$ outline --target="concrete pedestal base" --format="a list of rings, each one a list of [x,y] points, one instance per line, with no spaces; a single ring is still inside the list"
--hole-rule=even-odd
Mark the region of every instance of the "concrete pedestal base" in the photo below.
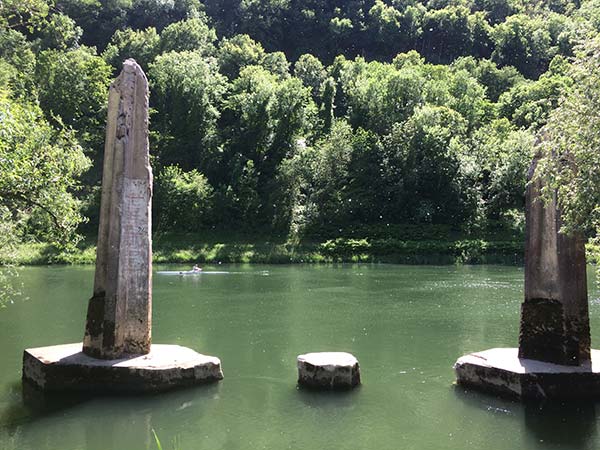
[[[491,393],[526,399],[558,399],[563,400],[600,398],[600,350],[591,350],[591,364],[576,366],[559,365],[535,360],[518,359],[518,348],[496,348],[463,356],[457,360],[454,367],[458,384],[474,388]]]
[[[87,391],[151,392],[221,380],[223,376],[219,358],[202,355],[188,348],[175,345],[152,345],[149,354],[125,359],[105,360],[93,358],[82,353],[82,343],[77,343],[29,349],[24,351],[23,360],[23,379],[46,391],[72,390]]]
[[[310,353],[297,356],[298,373],[299,377],[297,382],[301,385],[313,388],[336,389],[346,389],[354,387],[360,384],[360,372],[358,360],[352,354],[341,352],[323,352],[319,353]]]

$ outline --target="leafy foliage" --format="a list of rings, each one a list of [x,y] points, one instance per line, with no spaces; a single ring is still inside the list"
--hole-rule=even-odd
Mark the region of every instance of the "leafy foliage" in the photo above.
[[[114,35],[102,55],[105,60],[114,67],[118,68],[123,61],[129,58],[133,58],[146,70],[159,53],[160,49],[161,40],[155,28],[151,27],[144,30],[138,30],[126,29],[122,31],[118,30]]]
[[[59,50],[51,49],[42,51],[38,56],[35,76],[40,104],[49,120],[57,121],[76,130],[79,137],[95,159],[102,146],[102,132],[104,128],[105,116],[105,106],[112,68],[91,49],[86,47],[82,47],[71,51],[64,52]]]
[[[166,166],[156,179],[156,189],[154,201],[154,208],[157,224],[156,229],[162,231],[172,230],[189,231],[197,231],[212,224],[212,198],[214,193],[205,176],[195,170],[184,172],[177,166]]]
[[[89,162],[85,157],[72,132],[54,129],[44,118],[41,110],[35,105],[16,101],[10,98],[7,92],[3,91],[0,96],[0,213],[2,217],[4,246],[9,245],[28,233],[51,242],[60,247],[67,247],[73,243],[77,226],[82,219],[78,207],[78,202],[72,192],[78,187],[77,178],[88,168]]]
[[[539,147],[543,156],[537,173],[547,183],[547,196],[557,189],[559,204],[564,216],[566,230],[591,231],[597,236],[600,229],[600,159],[598,152],[600,141],[600,92],[597,87],[600,76],[600,40],[595,38],[579,48],[578,56],[569,73],[574,82],[563,102],[551,113],[546,126],[541,133],[541,143]]]
[[[149,77],[153,94],[153,105],[159,112],[152,121],[157,133],[157,156],[163,165],[179,164],[185,171],[200,167],[204,172],[209,169],[218,147],[217,122],[220,115],[219,107],[226,89],[226,78],[218,72],[217,62],[211,58],[205,58],[199,51],[185,51],[181,52],[169,52],[158,56],[150,68]]]
[[[55,241],[62,226],[72,233],[84,214],[90,221],[88,232],[96,228],[106,101],[109,80],[119,72],[123,59],[134,57],[148,73],[151,91],[151,151],[156,180],[155,225],[159,230],[195,232],[210,229],[257,231],[295,237],[355,235],[355,231],[374,228],[391,231],[400,226],[447,226],[460,231],[482,234],[495,229],[517,230],[521,228],[525,180],[536,133],[543,129],[549,146],[577,162],[586,176],[570,175],[565,167],[549,162],[541,165],[561,185],[564,208],[573,226],[588,221],[587,229],[596,227],[594,132],[596,79],[594,44],[586,46],[572,66],[575,42],[599,33],[598,1],[557,0],[535,3],[512,0],[478,0],[410,2],[391,0],[177,0],[169,1],[147,0],[6,0],[0,4],[0,83],[6,116],[1,118],[0,148],[22,161],[0,176],[10,188],[0,221],[18,241],[38,237]],[[44,154],[43,177],[31,161]],[[81,148],[92,161],[90,170],[81,154]],[[17,191],[29,200],[15,201]]]
[[[193,18],[179,22],[176,22],[166,27],[161,34],[161,52],[178,51],[200,51],[205,54],[212,54],[214,51],[214,43],[216,40],[216,34],[214,30],[207,25],[206,21],[198,18]]]

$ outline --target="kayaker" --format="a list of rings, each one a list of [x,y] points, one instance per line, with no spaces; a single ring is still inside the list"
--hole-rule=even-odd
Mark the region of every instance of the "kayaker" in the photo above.
[[[201,266],[200,268],[196,263],[193,267],[193,272],[201,272],[202,270]]]

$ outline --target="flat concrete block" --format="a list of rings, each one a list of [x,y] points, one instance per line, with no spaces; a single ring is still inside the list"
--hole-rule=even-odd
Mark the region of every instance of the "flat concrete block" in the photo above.
[[[301,385],[314,388],[335,389],[345,389],[355,387],[361,383],[360,376],[360,370],[358,361],[352,354],[343,352],[319,352],[300,355],[297,357],[298,375],[298,383]]]
[[[600,398],[600,350],[591,350],[591,362],[577,366],[561,365],[535,360],[518,358],[518,348],[496,348],[466,355],[457,360],[454,367],[458,384],[478,389],[490,393],[526,399],[554,399],[567,400]]]
[[[153,344],[149,354],[134,357],[109,360],[92,358],[82,352],[82,343],[60,345],[28,349],[23,352],[23,378],[43,390],[50,391],[66,390],[89,391],[146,392],[160,391],[182,386],[189,386],[224,379],[219,358],[203,355],[185,347],[174,345],[163,345]]]

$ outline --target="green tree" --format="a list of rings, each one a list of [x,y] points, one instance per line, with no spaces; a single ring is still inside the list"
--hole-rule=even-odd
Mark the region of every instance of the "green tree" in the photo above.
[[[387,179],[383,176],[386,163],[385,157],[379,136],[372,132],[359,129],[354,132],[352,143],[352,151],[348,167],[348,176],[347,187],[342,200],[346,210],[347,222],[346,226],[359,226],[363,224],[371,224],[381,222],[385,211],[390,187]]]
[[[240,175],[240,170],[246,167],[246,161],[252,161],[252,167],[257,177],[258,196],[262,202],[256,217],[269,225],[278,214],[277,206],[271,199],[280,196],[279,187],[276,182],[280,166],[284,159],[292,157],[297,150],[300,139],[307,135],[314,125],[316,117],[316,108],[310,98],[310,93],[297,78],[289,78],[279,81],[275,75],[258,66],[250,66],[243,69],[238,78],[234,81],[231,94],[227,101],[224,115],[227,119],[228,124],[224,134],[229,137],[227,147],[232,165],[228,171],[233,175],[228,184],[233,185],[235,177]]]
[[[234,35],[238,28],[241,12],[240,13],[241,0],[209,0],[204,2],[208,16],[214,19],[219,35],[228,36]]]
[[[521,0],[474,0],[474,6],[476,10],[485,12],[492,25],[495,25],[505,21],[507,17],[524,12],[525,8],[524,2]]]
[[[256,230],[259,222],[264,226],[269,223],[261,215],[261,199],[258,192],[259,180],[254,161],[243,158],[242,155],[237,154],[229,162],[230,173],[229,182],[220,185],[215,195],[215,214],[222,227],[230,229],[250,231]]]
[[[500,115],[509,118],[512,122],[518,126],[526,128],[528,127],[539,128],[544,125],[550,112],[559,105],[559,101],[563,92],[572,84],[572,79],[561,74],[553,74],[549,72],[542,76],[536,81],[529,81],[518,84],[500,96],[498,103],[499,111]]]
[[[580,8],[574,12],[574,17],[577,19],[583,19],[581,20],[576,20],[580,27],[584,27],[598,31],[600,31],[600,0],[587,0],[589,1],[582,2]]]
[[[394,126],[390,134],[386,136],[383,143],[387,156],[386,176],[391,186],[396,186],[397,191],[390,194],[389,211],[388,216],[397,223],[403,220],[413,220],[418,222],[463,224],[474,215],[477,196],[473,189],[473,184],[465,171],[468,167],[461,164],[464,154],[469,152],[466,146],[467,122],[460,114],[446,107],[424,106],[417,109],[407,122]]]
[[[486,220],[499,222],[508,218],[512,221],[515,211],[519,211],[522,216],[524,206],[527,172],[532,158],[535,138],[532,132],[518,129],[505,118],[501,118],[481,128],[474,133],[472,151],[473,162],[478,171],[478,182]]]
[[[550,53],[551,47],[551,37],[542,18],[533,19],[523,14],[518,14],[507,18],[505,22],[499,24],[492,30],[492,37],[495,47],[492,57],[500,66],[510,65],[516,67],[525,77],[536,78],[545,71],[553,55]]]
[[[145,29],[149,27],[154,27],[160,32],[169,25],[186,19],[197,18],[203,16],[203,4],[198,0],[173,0],[169,1],[157,0],[132,0],[130,9],[127,16],[127,25],[135,29]]]
[[[218,60],[222,73],[233,79],[237,77],[242,69],[249,65],[260,65],[265,57],[265,52],[262,45],[253,40],[247,35],[236,35],[231,38],[226,38],[221,41],[218,51]]]
[[[152,121],[152,126],[156,133],[157,156],[161,165],[178,165],[185,171],[199,169],[209,177],[218,161],[219,138],[216,121],[220,118],[220,108],[227,86],[225,77],[218,72],[217,62],[212,58],[206,58],[199,52],[182,51],[161,54],[150,67],[149,73],[152,95],[152,104],[156,112]]]
[[[478,42],[485,50],[487,37],[490,31],[488,23],[479,15],[472,15],[467,7],[461,6],[449,6],[438,10],[430,10],[425,14],[423,25],[424,32],[422,36],[424,51],[436,62],[448,63],[457,57],[470,54],[473,49],[475,31],[479,36]]]
[[[331,130],[335,115],[334,112],[335,105],[334,104],[336,93],[336,84],[333,78],[329,77],[325,82],[323,86],[322,100],[319,112],[320,117],[323,123],[323,133],[328,134]]]
[[[294,65],[294,76],[300,79],[305,86],[310,88],[314,99],[316,102],[321,92],[321,88],[327,77],[327,74],[323,65],[319,59],[310,54],[304,54],[298,59]]]
[[[0,90],[0,215],[2,219],[5,244],[22,240],[29,234],[62,248],[68,248],[76,242],[76,228],[83,219],[79,212],[79,204],[73,195],[78,186],[78,177],[89,167],[89,162],[78,145],[73,133],[61,128],[53,128],[44,118],[42,111],[34,104],[13,100],[5,89]]]
[[[56,5],[57,9],[74,20],[83,30],[82,43],[91,47],[95,47],[100,50],[105,48],[111,38],[117,30],[121,30],[127,27],[127,18],[132,6],[132,0],[56,0]]]
[[[459,70],[462,69],[467,70],[471,75],[475,77],[480,84],[485,87],[487,98],[493,102],[497,102],[501,94],[507,91],[514,86],[524,81],[524,77],[514,67],[510,66],[499,68],[493,61],[485,59],[478,60],[470,56],[459,58],[453,62],[452,66]]]
[[[12,96],[26,98],[32,101],[37,100],[37,89],[35,85],[35,77],[36,57],[32,49],[32,45],[23,34],[17,31],[8,29],[9,30],[0,30],[0,60],[2,64],[3,81],[0,86],[7,86],[12,92]]]
[[[287,30],[285,19],[291,6],[291,0],[242,0],[240,3],[240,31],[252,36],[258,41],[262,43],[267,49],[279,48]]]
[[[83,31],[75,22],[73,19],[63,14],[51,14],[48,18],[44,26],[40,28],[39,34],[40,38],[40,45],[42,49],[51,49],[66,50],[77,46],[82,35]]]
[[[160,52],[161,40],[155,28],[151,27],[141,31],[128,28],[122,31],[118,30],[113,36],[110,42],[101,56],[119,72],[123,61],[129,58],[135,59],[142,68],[146,70]]]
[[[484,123],[488,122],[494,114],[492,104],[486,99],[485,88],[473,77],[466,70],[460,70],[453,73],[449,76],[448,85],[451,98],[448,104],[452,109],[460,113],[468,122],[470,130],[477,128]]]
[[[284,53],[279,51],[280,52],[267,53],[263,59],[261,65],[266,69],[277,76],[281,79],[289,77],[289,71],[290,65]]]
[[[39,91],[39,97],[40,105],[50,121],[58,117],[65,126],[75,129],[81,142],[94,159],[98,156],[101,149],[104,135],[105,111],[109,84],[111,79],[112,69],[103,59],[95,54],[94,50],[86,47],[81,47],[72,51],[45,50],[39,54],[36,71],[36,80]]]
[[[349,168],[353,150],[352,145],[353,135],[352,128],[345,121],[339,120],[334,122],[330,133],[315,143],[314,147],[305,147],[284,163],[284,168],[290,172],[295,182],[292,191],[294,198],[291,210],[291,232],[297,235],[326,235],[346,221],[344,202],[345,192],[348,188]]]
[[[374,4],[370,9],[368,13],[369,23],[369,28],[373,34],[372,39],[374,44],[377,45],[378,51],[381,51],[383,47],[387,46],[391,43],[400,41],[404,39],[410,40],[411,36],[403,36],[401,27],[403,16],[401,12],[392,6],[385,3],[381,0],[376,0]],[[394,45],[393,49],[398,50]]]
[[[596,37],[583,45],[578,51],[577,57],[568,74],[574,81],[558,108],[551,112],[547,124],[540,133],[540,144],[538,148],[543,157],[536,174],[547,184],[548,196],[555,189],[558,193],[558,202],[564,217],[566,231],[577,230],[600,236],[600,158],[598,151],[600,144],[600,93],[597,85],[600,80],[600,39]]]
[[[171,24],[164,29],[161,34],[161,52],[180,51],[197,51],[209,55],[214,53],[214,43],[216,40],[216,34],[214,29],[209,27],[205,18],[192,18]]]
[[[0,5],[0,29],[13,29],[19,31],[23,31],[27,30],[31,32],[40,27],[46,19],[50,9],[50,2],[47,0],[4,0]]]
[[[354,62],[347,64],[341,75],[340,84],[347,104],[349,121],[356,128],[360,127],[383,134],[388,133],[394,123],[406,120],[423,100],[423,93],[426,81],[420,69],[408,66],[396,71],[393,65],[376,62],[368,63],[361,58],[357,58]]]
[[[177,166],[167,166],[161,170],[155,180],[154,213],[156,217],[154,221],[157,225],[154,230],[167,231],[184,231],[193,232],[205,229],[213,223],[213,202],[214,190],[204,175],[196,170],[184,172]]]

